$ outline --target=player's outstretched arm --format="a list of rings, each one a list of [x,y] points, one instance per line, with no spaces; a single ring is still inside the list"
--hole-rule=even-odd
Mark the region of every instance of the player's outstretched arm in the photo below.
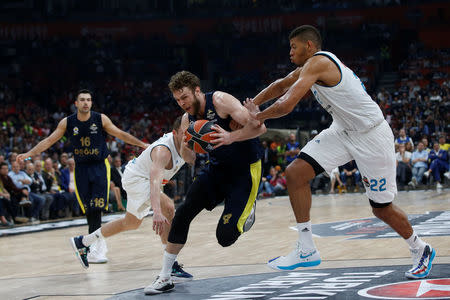
[[[181,126],[181,131],[183,134],[183,138],[180,147],[180,153],[184,161],[190,165],[194,165],[195,164],[196,156],[195,152],[187,146],[187,144],[185,141],[185,133],[189,125],[188,113],[185,113],[182,118],[180,128]]]
[[[210,135],[216,139],[210,141],[215,144],[214,148],[224,145],[227,145],[236,142],[246,140],[257,137],[266,132],[266,127],[258,121],[251,117],[247,109],[233,96],[224,92],[216,91],[213,98],[215,109],[221,115],[229,115],[236,122],[243,126],[242,128],[229,132],[217,125],[213,129],[217,132]]]
[[[312,86],[328,68],[328,62],[319,56],[314,56],[308,60],[300,71],[299,77],[283,96],[262,112],[256,114],[257,119],[262,122],[263,122],[267,119],[279,118],[290,113]]]
[[[153,211],[153,229],[157,235],[161,235],[164,228],[164,224],[170,225],[170,224],[166,217],[162,213],[160,200],[161,186],[163,179],[163,172],[166,167],[170,162],[172,158],[170,150],[164,146],[155,146],[150,154],[152,160],[152,164],[150,170],[150,198],[151,204]]]
[[[108,118],[105,114],[101,114],[102,122],[104,130],[109,134],[122,140],[129,144],[134,145],[140,147],[144,149],[148,147],[150,145],[146,143],[145,143],[128,133],[123,131],[113,124],[109,117]]]
[[[58,124],[57,128],[46,138],[40,142],[34,147],[29,151],[25,153],[19,154],[16,159],[18,161],[23,161],[23,160],[38,154],[46,150],[63,137],[66,130],[67,124],[67,118],[63,118]]]
[[[258,95],[253,98],[253,102],[257,105],[260,105],[270,100],[282,95],[295,83],[299,76],[300,72],[302,68],[298,67],[293,71],[283,78],[281,78],[273,82],[259,93]]]

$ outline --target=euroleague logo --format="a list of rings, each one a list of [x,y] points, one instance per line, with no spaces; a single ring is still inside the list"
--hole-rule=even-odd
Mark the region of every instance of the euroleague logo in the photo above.
[[[358,291],[358,294],[361,296],[378,299],[450,299],[450,278],[445,278],[441,279],[435,279],[415,281],[408,281],[390,284],[381,285]]]

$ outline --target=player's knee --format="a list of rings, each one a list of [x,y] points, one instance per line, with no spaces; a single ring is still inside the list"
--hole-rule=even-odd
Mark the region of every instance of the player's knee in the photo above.
[[[137,229],[141,225],[142,221],[134,216],[135,215],[127,214],[126,215],[122,221],[122,225],[125,231],[126,230],[133,230]]]
[[[240,234],[236,231],[227,230],[223,227],[219,226],[216,231],[216,237],[218,242],[222,247],[226,247],[230,246],[235,243],[238,238]]]
[[[384,219],[387,216],[391,214],[392,204],[391,206],[392,202],[388,203],[379,204],[372,201],[371,200],[372,211],[375,216],[380,219]]]

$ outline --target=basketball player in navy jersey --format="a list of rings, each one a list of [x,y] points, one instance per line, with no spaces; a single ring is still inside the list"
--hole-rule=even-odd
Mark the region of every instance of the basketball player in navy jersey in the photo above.
[[[320,50],[322,42],[319,31],[312,26],[304,25],[292,31],[289,37],[291,61],[299,67],[284,78],[277,80],[260,92],[254,99],[246,102],[246,107],[251,111],[251,115],[262,123],[267,119],[278,118],[290,112],[310,89],[318,102],[334,117],[332,125],[320,133],[303,148],[298,156],[286,169],[286,174],[289,196],[297,222],[299,239],[294,250],[286,256],[278,257],[269,261],[268,266],[280,270],[292,270],[299,267],[308,267],[320,264],[321,260],[312,238],[310,217],[311,195],[309,181],[324,171],[330,172],[336,167],[354,159],[359,168],[374,215],[386,223],[405,239],[410,248],[414,266],[404,274],[409,279],[426,278],[429,274],[436,252],[431,246],[420,239],[414,231],[405,213],[397,206],[392,203],[397,192],[396,181],[396,170],[393,133],[378,106],[367,93],[360,79],[332,53]],[[261,113],[257,106],[277,97],[281,97]]]
[[[176,210],[169,235],[168,242],[163,258],[163,266],[159,275],[153,283],[145,288],[145,294],[157,294],[171,290],[174,286],[170,276],[171,268],[174,261],[186,242],[191,221],[204,209],[211,210],[220,203],[224,202],[224,209],[216,229],[216,236],[219,244],[225,247],[232,245],[242,233],[248,231],[254,222],[255,202],[261,176],[261,157],[262,151],[259,140],[255,138],[266,131],[266,127],[250,117],[246,108],[232,95],[219,91],[205,93],[201,91],[199,77],[187,71],[181,71],[172,76],[169,83],[169,87],[175,100],[182,109],[186,112],[183,116],[181,126],[184,130],[188,128],[189,122],[205,119],[215,122],[216,137],[212,142],[216,145],[214,150],[209,153],[209,163],[196,178],[188,190],[185,202]],[[242,127],[234,131],[231,130],[230,123],[233,128]]]
[[[108,207],[110,181],[110,167],[107,158],[109,151],[106,144],[106,133],[114,136],[128,143],[145,149],[149,145],[116,127],[106,115],[92,111],[92,93],[88,90],[79,90],[75,103],[77,112],[61,120],[54,132],[26,153],[18,155],[17,160],[22,161],[29,157],[33,157],[49,148],[67,133],[73,148],[73,152],[76,165],[75,172],[75,186],[76,196],[82,210],[86,215],[90,234],[101,227],[101,212]],[[106,253],[107,249],[105,240],[101,239],[92,247],[88,257],[90,263],[107,263]]]

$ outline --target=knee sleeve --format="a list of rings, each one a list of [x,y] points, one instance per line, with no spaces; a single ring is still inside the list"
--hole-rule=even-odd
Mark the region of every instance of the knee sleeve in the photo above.
[[[185,244],[187,240],[188,233],[191,221],[195,218],[195,216],[203,209],[192,205],[191,201],[186,200],[176,211],[172,223],[168,238],[169,243],[181,244]]]
[[[89,228],[89,233],[91,233],[101,227],[101,211],[99,210],[94,210],[86,212],[86,216]]]

